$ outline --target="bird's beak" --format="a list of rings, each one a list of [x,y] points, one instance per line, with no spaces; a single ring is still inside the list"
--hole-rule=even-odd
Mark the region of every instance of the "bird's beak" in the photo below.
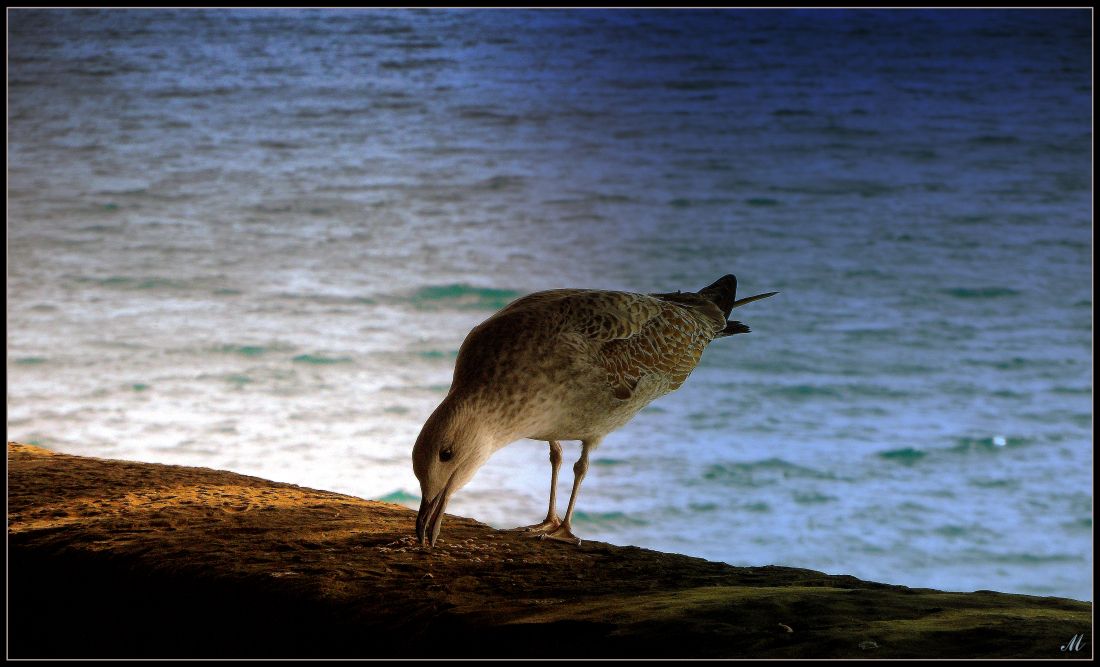
[[[450,482],[431,500],[426,498],[422,499],[416,523],[417,541],[422,545],[427,538],[428,546],[434,546],[439,533],[445,508],[449,498]]]
[[[778,294],[778,292],[770,292],[752,296],[737,300],[731,305],[731,310],[740,306]]]

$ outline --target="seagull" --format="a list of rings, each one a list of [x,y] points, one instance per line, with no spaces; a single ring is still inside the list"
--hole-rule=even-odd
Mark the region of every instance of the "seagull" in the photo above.
[[[421,486],[422,498],[416,524],[417,542],[432,547],[437,541],[445,509],[451,496],[469,481],[494,452],[522,438],[547,441],[550,448],[551,482],[548,514],[543,522],[518,529],[539,536],[580,545],[571,524],[578,492],[589,466],[589,456],[607,434],[621,427],[650,402],[680,387],[696,366],[705,347],[715,338],[750,332],[749,326],[728,319],[732,309],[777,294],[770,292],[736,300],[737,278],[729,274],[697,292],[647,294],[589,289],[559,289],[536,292],[517,299],[471,330],[460,347],[449,393],[425,422],[412,450],[413,468]],[[580,440],[583,451],[575,464],[572,490],[564,519],[557,514],[556,489],[562,457],[561,440]]]

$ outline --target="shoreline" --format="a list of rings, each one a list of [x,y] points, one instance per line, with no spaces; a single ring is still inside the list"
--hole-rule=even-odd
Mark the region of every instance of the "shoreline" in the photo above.
[[[884,584],[786,566],[736,567],[692,557],[590,541],[576,547],[495,529],[470,519],[448,515],[446,531],[432,551],[414,544],[415,512],[406,507],[216,470],[66,455],[9,442],[9,657],[330,657],[552,657],[827,658],[1068,657],[1061,649],[1078,634],[1086,639],[1073,657],[1092,657],[1092,604],[1083,601],[983,591],[956,593]]]

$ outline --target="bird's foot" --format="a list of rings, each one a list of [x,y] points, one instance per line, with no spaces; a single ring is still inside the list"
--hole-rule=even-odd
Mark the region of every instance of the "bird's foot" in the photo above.
[[[569,525],[563,524],[558,527],[550,531],[544,532],[538,535],[539,539],[550,539],[565,542],[579,546],[583,542],[571,532]]]
[[[547,533],[558,529],[561,524],[561,520],[556,517],[550,517],[537,524],[515,528],[513,531],[541,534]]]

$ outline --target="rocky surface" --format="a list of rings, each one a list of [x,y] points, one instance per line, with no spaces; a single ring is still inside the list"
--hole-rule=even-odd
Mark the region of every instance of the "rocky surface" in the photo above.
[[[1092,655],[1092,606],[1084,601],[989,592],[955,593],[883,584],[788,567],[735,567],[680,555],[586,541],[579,547],[492,528],[469,519],[447,516],[438,545],[430,550],[414,544],[415,513],[405,507],[215,470],[63,455],[28,445],[8,443],[9,657],[808,657],[813,658],[1088,657]],[[1066,645],[1077,634],[1085,638],[1079,652]]]

